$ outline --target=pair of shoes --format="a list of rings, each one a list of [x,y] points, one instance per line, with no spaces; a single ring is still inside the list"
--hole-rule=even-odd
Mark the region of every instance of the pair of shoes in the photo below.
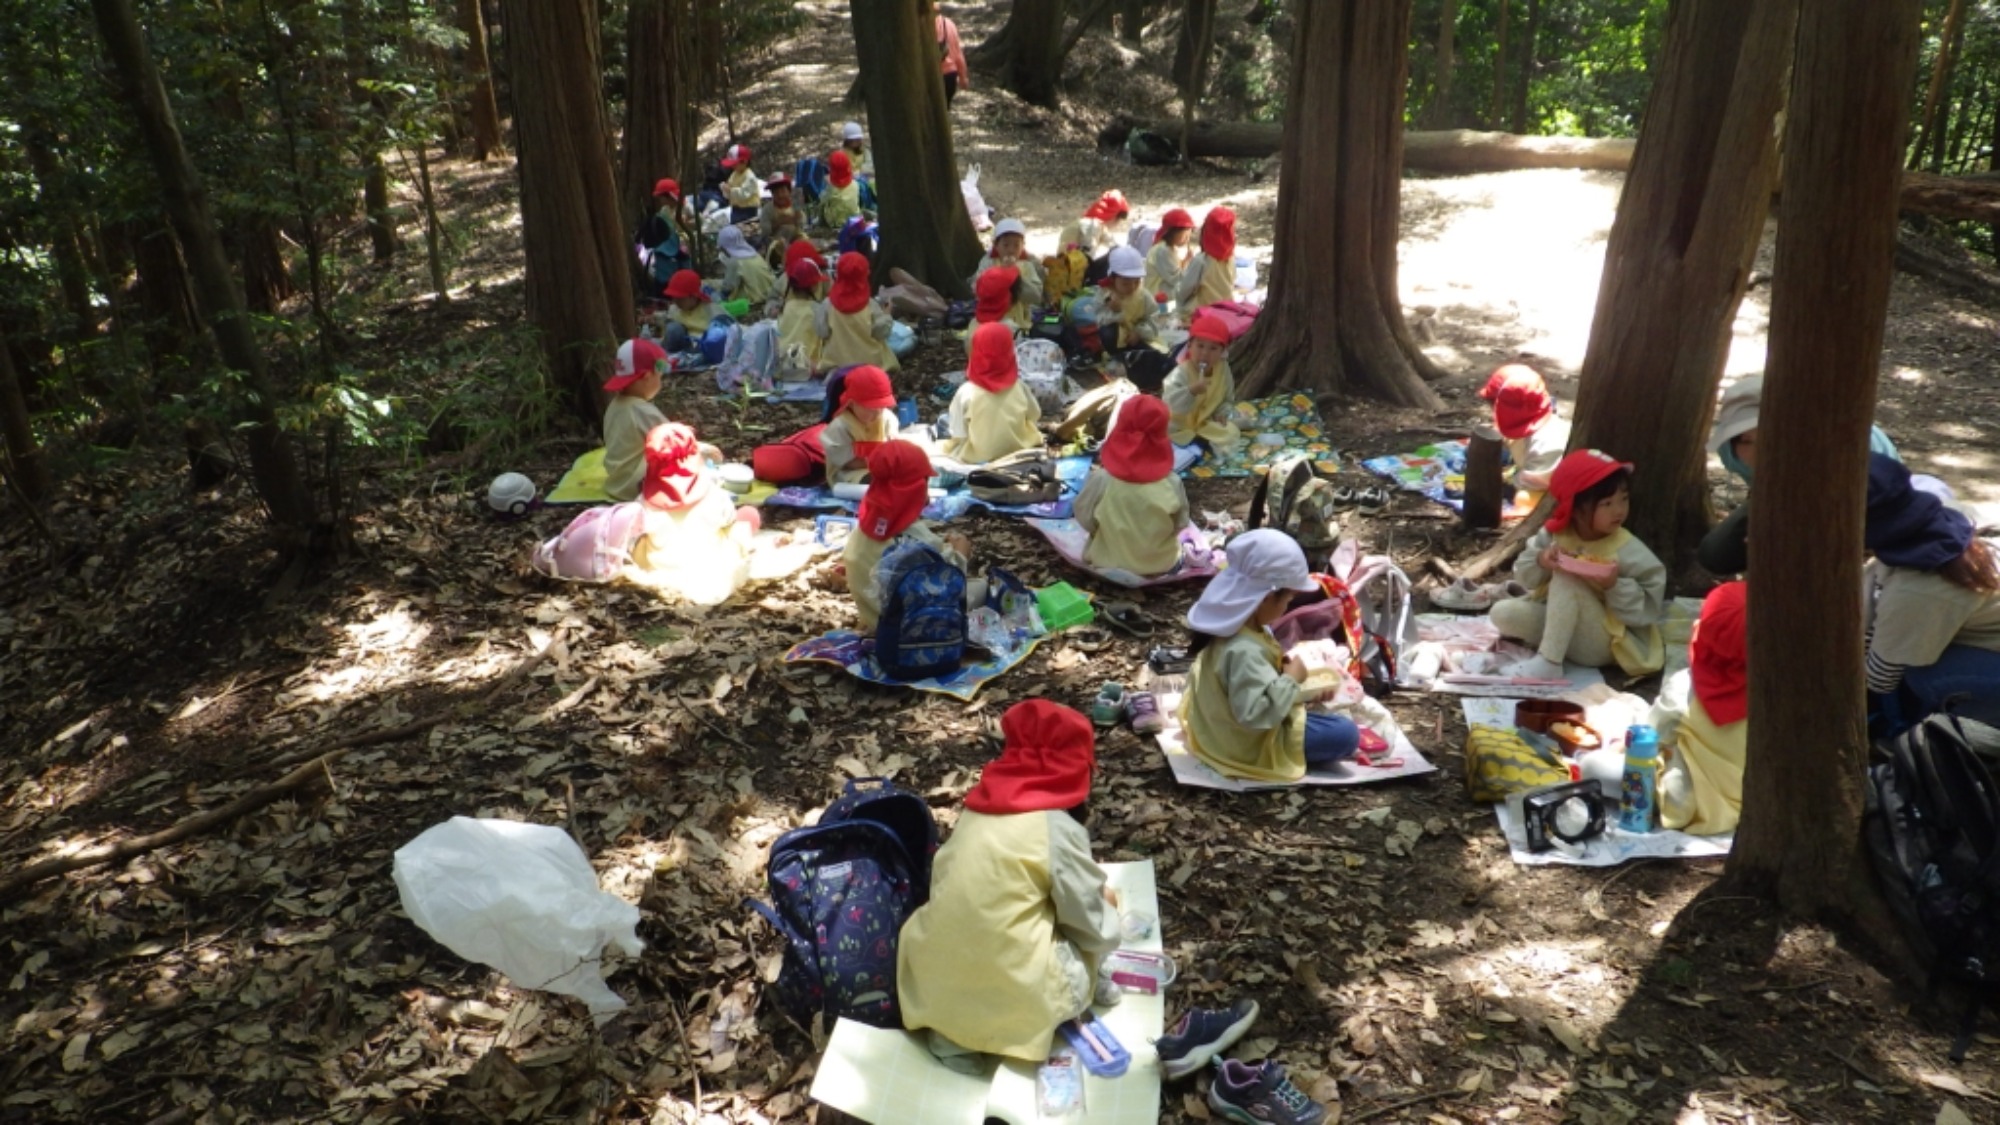
[[[1154,674],[1161,676],[1186,674],[1192,663],[1184,647],[1178,647],[1159,645],[1149,651],[1147,661]]]
[[[1495,602],[1510,598],[1527,597],[1529,592],[1520,583],[1512,581],[1480,585],[1466,578],[1459,578],[1449,585],[1430,593],[1431,606],[1453,612],[1486,613]]]
[[[1366,513],[1376,513],[1387,507],[1393,496],[1385,486],[1370,483],[1358,485],[1339,485],[1334,492],[1334,503],[1337,510],[1357,509]]]
[[[1515,679],[1568,681],[1562,665],[1537,654],[1507,667],[1502,673]]]
[[[1255,1066],[1231,1059],[1218,1061],[1216,1074],[1207,1094],[1207,1105],[1226,1120],[1258,1125],[1320,1125],[1327,1120],[1327,1110],[1298,1089],[1289,1079],[1280,1064],[1269,1060]]]
[[[1122,684],[1114,682],[1105,682],[1102,686],[1090,709],[1090,714],[1094,725],[1100,728],[1108,728],[1116,726],[1124,715],[1125,690]]]
[[[1132,602],[1113,601],[1104,603],[1098,610],[1097,615],[1104,623],[1123,632],[1136,639],[1142,639],[1152,635],[1152,621]]]
[[[1260,1011],[1254,1000],[1243,999],[1226,1009],[1189,1008],[1180,1018],[1155,1044],[1166,1079],[1177,1079],[1197,1072],[1240,1039],[1254,1023]]]
[[[1151,692],[1134,690],[1125,696],[1124,714],[1133,731],[1140,735],[1156,735],[1165,729],[1166,721],[1155,695]]]

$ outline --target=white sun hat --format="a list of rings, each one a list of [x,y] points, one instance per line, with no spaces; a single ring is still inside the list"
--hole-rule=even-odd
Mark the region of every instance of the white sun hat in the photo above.
[[[1191,629],[1220,638],[1232,635],[1242,629],[1262,600],[1278,589],[1306,592],[1317,590],[1304,551],[1292,537],[1274,529],[1261,529],[1244,533],[1229,542],[1225,550],[1227,568],[1210,582],[1186,617]]]
[[[1139,251],[1129,246],[1119,246],[1111,249],[1108,266],[1109,272],[1113,276],[1129,278],[1143,278],[1145,274],[1145,258]]]
[[[1001,220],[993,229],[992,236],[994,241],[1009,234],[1021,235],[1025,240],[1027,233],[1024,223],[1017,219],[1010,218]]]
[[[849,121],[842,126],[842,141],[864,140],[864,132],[862,127],[859,123]]]

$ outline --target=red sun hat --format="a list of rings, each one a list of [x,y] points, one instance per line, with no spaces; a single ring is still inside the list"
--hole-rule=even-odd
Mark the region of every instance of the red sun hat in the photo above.
[[[1519,439],[1528,436],[1553,412],[1553,402],[1542,376],[1532,368],[1522,364],[1507,364],[1494,371],[1480,392],[1480,397],[1493,405],[1495,424],[1504,438]]]
[[[843,189],[853,182],[854,177],[851,158],[844,148],[836,150],[830,154],[827,161],[829,182],[832,186]]]
[[[752,154],[749,148],[740,144],[734,144],[727,149],[721,163],[725,169],[733,169],[749,162]]]
[[[998,321],[979,324],[973,332],[967,373],[967,382],[994,394],[1004,393],[1017,383],[1018,373],[1013,330],[1007,325]]]
[[[642,490],[643,501],[653,508],[669,511],[687,508],[705,498],[714,487],[714,477],[707,471],[693,430],[683,423],[669,422],[654,427],[647,435],[645,447],[646,475]]]
[[[655,184],[653,190],[653,197],[668,196],[678,201],[681,197],[681,190],[676,180],[669,178],[660,178]]]
[[[1690,642],[1690,674],[1694,693],[1715,724],[1727,725],[1747,717],[1747,584],[1739,581],[1719,585],[1706,596]]]
[[[1160,226],[1155,232],[1153,241],[1157,243],[1163,240],[1172,231],[1182,229],[1193,229],[1196,225],[1190,212],[1182,208],[1172,208],[1163,215]]]
[[[1020,277],[1020,272],[1016,267],[1004,266],[989,269],[978,277],[975,284],[975,320],[980,323],[996,322],[1007,316],[1014,302],[1013,290]]]
[[[786,268],[786,275],[793,284],[801,289],[811,290],[826,280],[824,272],[817,261],[810,258],[802,258],[789,264]]]
[[[1094,732],[1089,720],[1077,711],[1043,699],[1030,699],[1009,707],[1000,720],[1005,744],[1002,754],[983,769],[978,784],[966,794],[965,808],[985,815],[1067,810],[1083,804],[1089,798],[1094,764]]]
[[[801,238],[792,241],[786,248],[784,260],[787,272],[796,263],[802,260],[811,261],[817,266],[823,263],[816,247],[808,240]]]
[[[768,178],[765,182],[766,188],[775,189],[781,187],[789,188],[794,184],[789,175],[781,172]]]
[[[1236,215],[1230,208],[1218,206],[1210,210],[1205,216],[1201,227],[1200,242],[1204,254],[1225,263],[1233,263],[1236,240],[1235,229]]]
[[[642,338],[633,338],[621,345],[616,356],[613,376],[602,385],[607,392],[618,393],[651,373],[663,372],[667,357],[663,349],[653,341]]]
[[[1172,472],[1174,453],[1169,437],[1170,410],[1161,399],[1151,395],[1138,395],[1126,400],[1114,413],[1112,427],[1100,451],[1100,463],[1111,476],[1128,483],[1147,484],[1162,480]]]
[[[664,295],[671,299],[681,299],[702,296],[702,282],[699,274],[690,269],[681,269],[672,275],[664,290]]]
[[[907,441],[895,440],[883,443],[866,458],[870,478],[857,515],[857,526],[863,534],[878,542],[886,542],[899,535],[918,519],[927,503],[931,464],[924,450]]]
[[[1206,340],[1226,347],[1232,342],[1228,326],[1220,317],[1210,313],[1204,309],[1196,312],[1189,329],[1190,338]]]
[[[1085,210],[1082,217],[1102,221],[1107,221],[1129,213],[1130,209],[1129,204],[1120,190],[1114,188],[1106,191]]]
[[[890,409],[896,405],[891,379],[880,367],[869,365],[860,365],[849,370],[844,378],[840,402],[842,408],[857,406]]]
[[[863,254],[851,251],[840,256],[836,263],[834,283],[828,295],[829,302],[836,311],[845,314],[859,313],[867,305],[870,295],[870,262]]]
[[[1554,512],[1544,525],[1550,533],[1565,531],[1570,525],[1576,495],[1620,471],[1631,472],[1634,468],[1633,464],[1618,461],[1600,450],[1584,449],[1567,454],[1551,474],[1548,492],[1556,501]]]

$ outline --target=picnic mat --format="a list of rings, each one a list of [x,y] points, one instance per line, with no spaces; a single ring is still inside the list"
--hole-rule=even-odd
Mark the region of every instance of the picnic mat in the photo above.
[[[1648,833],[1625,833],[1611,821],[1604,834],[1579,845],[1560,845],[1549,851],[1537,853],[1528,850],[1524,825],[1515,818],[1505,801],[1494,803],[1495,814],[1514,861],[1522,866],[1565,865],[1592,867],[1614,866],[1636,859],[1688,859],[1715,858],[1729,855],[1734,835],[1700,836],[1664,829]],[[1566,697],[1587,707],[1587,722],[1603,733],[1623,729],[1618,720],[1621,713],[1632,721],[1645,721],[1644,701],[1627,696],[1622,704],[1608,687],[1600,685],[1595,689]],[[1468,698],[1461,701],[1467,724],[1512,728],[1514,708],[1519,699],[1489,698]]]
[[[1340,472],[1338,455],[1326,438],[1326,433],[1313,399],[1303,394],[1289,393],[1235,403],[1232,416],[1242,435],[1242,443],[1227,455],[1207,454],[1183,474],[1200,479],[1249,477],[1281,457],[1300,453],[1312,455],[1319,472],[1330,475]],[[1177,466],[1182,452],[1177,448]]]
[[[1029,526],[1046,538],[1059,555],[1072,566],[1124,587],[1135,588],[1180,582],[1211,577],[1218,572],[1205,538],[1194,528],[1183,528],[1180,534],[1183,550],[1182,562],[1175,569],[1163,575],[1148,578],[1120,568],[1101,568],[1085,562],[1083,556],[1089,535],[1073,518],[1056,520],[1031,518],[1026,521]]]
[[[605,491],[607,476],[604,466],[605,448],[600,446],[579,456],[543,502],[551,505],[616,503]],[[754,483],[748,492],[738,495],[735,499],[739,505],[759,506],[778,490],[775,486],[760,481]]]
[[[1363,469],[1390,480],[1400,489],[1417,492],[1455,509],[1461,509],[1467,441],[1458,440],[1429,444],[1408,453],[1387,455],[1362,461]]]
[[[1375,731],[1390,744],[1385,756],[1399,756],[1404,760],[1400,766],[1381,768],[1342,763],[1325,770],[1310,770],[1296,783],[1259,782],[1227,777],[1196,757],[1186,747],[1185,734],[1177,715],[1184,690],[1184,676],[1157,679],[1152,686],[1167,726],[1155,737],[1177,782],[1183,785],[1239,793],[1308,786],[1352,786],[1426,774],[1436,769],[1413,745],[1384,706],[1368,696],[1345,711],[1349,717]]]
[[[812,1098],[858,1119],[878,1125],[980,1125],[990,1117],[1015,1125],[1039,1123],[1034,1063],[993,1058],[990,1073],[963,1075],[938,1063],[925,1046],[923,1033],[879,1029],[844,1019],[836,1022],[810,1091]],[[1152,1125],[1160,1119],[1161,1072],[1153,1042],[1164,1033],[1165,996],[1128,992],[1116,1005],[1097,1014],[1133,1057],[1126,1073],[1115,1080],[1085,1075],[1084,1113],[1062,1119],[1076,1125]],[[1121,891],[1127,909],[1160,915],[1152,861],[1103,864],[1111,886]],[[1123,948],[1159,952],[1163,949],[1157,928],[1151,938],[1125,942]]]
[[[1062,485],[1062,494],[1057,500],[1029,505],[1001,505],[977,499],[962,485],[932,499],[923,512],[923,518],[937,522],[947,521],[963,515],[974,507],[981,507],[1004,516],[1050,519],[1069,519],[1073,504],[1092,463],[1088,455],[1056,458],[1058,477]],[[855,512],[858,502],[839,499],[824,485],[794,485],[777,490],[766,499],[765,503],[809,510]]]
[[[985,683],[1002,675],[1026,659],[1048,635],[1037,638],[1007,660],[991,658],[975,663],[964,664],[952,675],[913,681],[898,680],[884,672],[873,656],[874,638],[848,630],[835,630],[794,646],[783,658],[784,663],[818,662],[836,665],[857,679],[885,686],[910,688],[922,692],[946,695],[962,701],[970,701]]]

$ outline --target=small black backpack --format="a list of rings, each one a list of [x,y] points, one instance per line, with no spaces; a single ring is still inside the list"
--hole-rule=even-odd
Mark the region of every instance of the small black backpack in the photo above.
[[[1867,771],[1863,839],[1884,894],[1913,948],[1929,967],[1928,993],[1933,996],[1946,979],[1965,985],[1971,995],[1949,1057],[1961,1062],[1970,1045],[1981,1009],[1994,998],[1995,985],[2000,985],[2000,791],[1984,756],[2000,746],[2000,731],[1963,716],[1936,713],[1878,748],[1878,759]]]

